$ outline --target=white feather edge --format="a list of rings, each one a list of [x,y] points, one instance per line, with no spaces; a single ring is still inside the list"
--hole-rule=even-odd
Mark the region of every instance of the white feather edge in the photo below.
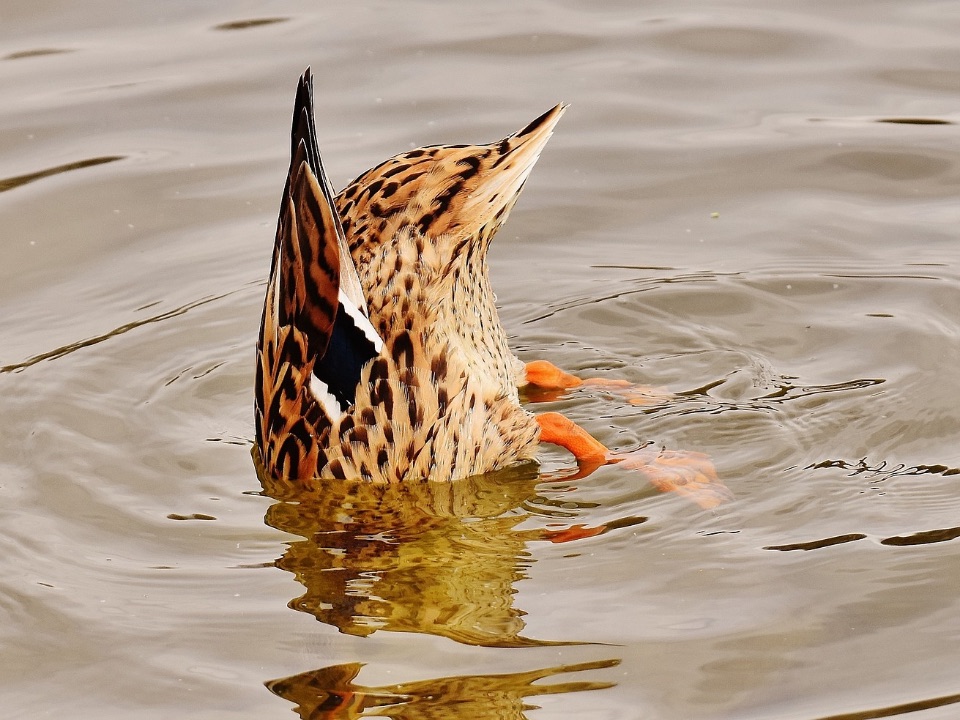
[[[353,320],[355,324],[369,341],[374,345],[375,350],[378,354],[382,351],[383,345],[383,341],[369,320],[367,316],[352,300],[342,289],[339,293],[339,300],[340,308],[344,310]]]
[[[330,391],[328,384],[311,372],[309,384],[309,390],[314,397],[321,405],[325,413],[332,422],[338,421],[346,409]],[[366,316],[357,308],[349,297],[341,290],[338,297],[340,308],[348,314],[367,339],[372,343],[377,353],[381,352],[383,345],[382,340]]]
[[[338,245],[340,260],[340,267],[339,278],[341,303],[344,297],[348,298],[354,309],[359,309],[359,313],[365,317],[369,314],[358,273],[350,255],[339,220],[337,226]]]
[[[343,414],[344,410],[335,396],[330,392],[327,384],[315,375],[311,373],[309,384],[309,389],[314,398],[319,402],[324,412],[332,422],[338,421]]]

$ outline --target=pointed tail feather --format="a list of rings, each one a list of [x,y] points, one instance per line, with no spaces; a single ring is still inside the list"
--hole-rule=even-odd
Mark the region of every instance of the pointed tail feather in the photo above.
[[[492,146],[495,150],[489,160],[489,170],[474,192],[466,198],[461,211],[476,228],[485,227],[490,237],[503,223],[515,203],[524,184],[567,106],[561,103],[550,109],[521,130]]]
[[[335,194],[321,161],[316,137],[315,118],[313,95],[313,78],[309,66],[300,78],[295,103],[291,135],[291,158],[296,156],[299,145],[303,142],[307,161],[318,182],[322,195],[331,207],[335,207]],[[340,269],[340,287],[354,305],[366,316],[368,312],[366,303],[356,269],[351,260],[343,228],[338,220],[336,227],[339,250],[342,259]]]
[[[317,147],[312,117],[312,87],[308,70],[301,79],[294,114],[294,144],[281,207],[258,344],[256,401],[257,443],[265,467],[272,472],[309,476],[316,472],[316,438],[353,402],[362,367],[379,353],[382,343],[366,317],[366,306],[361,292],[359,306],[352,297],[360,291],[356,270],[345,246],[344,235]],[[351,277],[357,288],[349,290]]]
[[[428,146],[397,155],[360,176],[336,198],[345,227],[349,229],[351,253],[360,262],[370,257],[385,239],[392,238],[404,227],[411,226],[427,237],[455,234],[462,236],[483,234],[488,240],[505,220],[534,164],[567,106],[560,104],[551,109],[518,132],[500,141],[485,145]]]

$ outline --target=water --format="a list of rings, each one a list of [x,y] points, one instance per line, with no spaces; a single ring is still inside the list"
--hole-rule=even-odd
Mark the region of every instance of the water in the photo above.
[[[5,717],[292,718],[291,712],[458,718],[948,718],[957,715],[960,465],[960,243],[958,112],[960,11],[954,3],[650,3],[543,1],[526,3],[273,3],[7,2],[0,11],[0,274],[0,468],[0,702]],[[317,75],[318,127],[328,170],[336,186],[390,155],[419,144],[497,140],[560,100],[572,103],[493,248],[492,270],[504,324],[523,359],[548,358],[568,371],[665,387],[677,395],[650,406],[633,406],[616,394],[583,391],[536,406],[569,414],[610,446],[630,450],[644,443],[710,454],[735,500],[710,513],[615,466],[574,481],[564,452],[545,448],[541,475],[528,468],[497,478],[353,496],[293,497],[286,487],[261,487],[251,461],[253,350],[288,147],[287,134],[296,78],[309,63]]]

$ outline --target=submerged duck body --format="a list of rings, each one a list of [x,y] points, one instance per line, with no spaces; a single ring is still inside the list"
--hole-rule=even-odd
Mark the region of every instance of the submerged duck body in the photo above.
[[[433,146],[402,153],[361,175],[335,197],[320,160],[313,120],[312,80],[309,70],[301,77],[294,112],[291,163],[283,195],[258,344],[255,412],[257,449],[264,468],[274,476],[295,479],[363,479],[381,484],[413,479],[455,480],[535,459],[540,437],[539,421],[520,406],[517,387],[525,382],[525,367],[511,352],[495,306],[486,257],[490,241],[507,216],[565,106],[558,105],[514,135],[488,145]]]

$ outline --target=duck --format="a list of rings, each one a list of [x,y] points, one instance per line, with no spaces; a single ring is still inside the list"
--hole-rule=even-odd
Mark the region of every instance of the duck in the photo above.
[[[282,196],[256,351],[254,456],[259,468],[269,476],[314,485],[345,479],[387,484],[420,480],[457,480],[536,461],[541,443],[554,443],[572,452],[582,468],[624,460],[562,414],[551,412],[534,415],[521,405],[519,388],[528,384],[565,391],[588,383],[541,359],[525,364],[512,352],[497,310],[486,256],[492,239],[504,223],[567,105],[559,103],[516,132],[490,144],[426,146],[395,155],[359,176],[336,194],[321,161],[314,118],[313,75],[308,67],[297,85],[291,133],[291,159]]]

